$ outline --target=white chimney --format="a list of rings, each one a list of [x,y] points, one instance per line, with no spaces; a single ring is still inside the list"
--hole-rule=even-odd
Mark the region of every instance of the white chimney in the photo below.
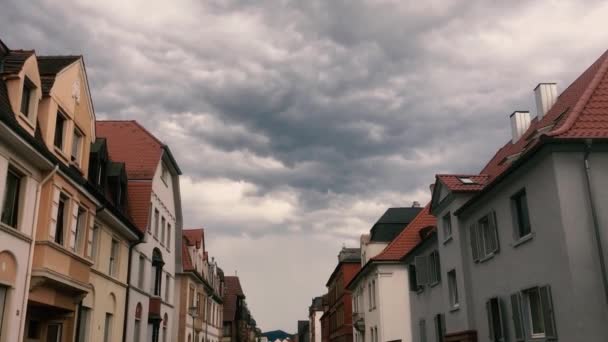
[[[512,143],[515,144],[527,130],[529,128],[531,120],[530,113],[529,111],[514,111],[510,116],[511,125],[512,133]]]
[[[546,114],[555,103],[558,96],[557,91],[557,87],[556,83],[539,83],[534,90],[535,94],[536,103],[537,109],[537,116],[539,120]]]

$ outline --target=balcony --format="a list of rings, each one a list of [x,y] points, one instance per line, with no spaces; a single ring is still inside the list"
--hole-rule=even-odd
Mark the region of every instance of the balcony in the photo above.
[[[365,314],[362,312],[353,312],[352,316],[353,324],[353,325],[357,331],[364,332],[365,330]]]
[[[161,313],[161,298],[158,296],[153,296],[149,298],[149,309],[148,313],[149,321],[158,321],[162,320]]]

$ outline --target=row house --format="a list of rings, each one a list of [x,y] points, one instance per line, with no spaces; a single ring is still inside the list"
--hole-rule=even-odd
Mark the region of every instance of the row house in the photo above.
[[[409,314],[410,303],[407,291],[403,291],[403,284],[407,284],[408,270],[406,266],[401,260],[404,254],[400,251],[417,238],[417,231],[421,228],[434,226],[434,219],[429,218],[428,208],[421,209],[416,202],[411,208],[392,208],[387,211],[372,228],[369,233],[361,236],[361,269],[346,287],[353,293],[353,327],[354,341],[358,342],[371,341],[369,342],[408,340],[404,337],[410,335]],[[395,227],[387,226],[387,222],[393,222]]]
[[[82,56],[37,56],[34,50],[10,50],[0,41],[0,68],[2,75],[0,86],[0,185],[2,216],[0,227],[0,341],[98,341],[120,340],[123,319],[121,307],[125,297],[128,263],[120,259],[130,244],[142,237],[129,218],[126,197],[118,195],[125,185],[124,164],[107,159],[98,177],[90,177],[97,168],[92,166],[91,159],[102,142],[97,138],[94,113]],[[109,263],[99,257],[101,253],[110,256]]]
[[[224,276],[222,271],[214,260],[209,260],[208,253],[205,248],[205,235],[203,229],[190,229],[183,231],[181,254],[181,270],[177,273],[176,290],[176,303],[178,335],[178,341],[199,342],[220,342],[223,324],[223,300]]]
[[[180,170],[168,147],[135,121],[97,121],[96,126],[98,136],[106,138],[109,155],[113,160],[126,163],[127,187],[132,216],[135,224],[144,235],[143,240],[130,246],[127,258],[130,265],[126,311],[126,326],[123,336],[124,341],[144,341],[161,342],[170,341],[178,334],[173,326],[175,319],[175,272],[177,251],[181,251],[182,210],[179,183]]]
[[[309,333],[311,342],[322,342],[321,329],[321,317],[324,311],[323,304],[323,298],[320,296],[312,299],[311,307],[310,305],[309,310]]]
[[[345,287],[361,268],[361,252],[359,248],[343,248],[338,255],[338,263],[334,269],[326,284],[328,290],[327,297],[327,308],[321,318],[322,330],[327,329],[327,337],[329,342],[353,342],[352,319],[352,305],[351,292]]]
[[[379,254],[371,259],[379,265],[390,262],[404,270],[402,279],[396,279],[392,290],[379,286],[378,298],[390,296],[404,312],[385,312],[380,299],[380,328],[378,333],[369,329],[367,315],[360,322],[361,340],[444,341],[598,341],[608,339],[608,276],[606,267],[608,236],[608,216],[604,199],[608,197],[606,171],[608,167],[608,125],[608,52],[606,52],[559,95],[555,83],[541,83],[534,90],[537,109],[533,119],[528,111],[516,111],[510,115],[512,137],[491,159],[479,174],[438,174],[431,188],[432,199],[425,209]],[[388,335],[396,315],[406,325],[400,335]]]
[[[225,276],[224,280],[223,313],[222,317],[223,321],[223,332],[221,338],[221,342],[253,342],[258,340],[261,336],[261,331],[257,328],[257,324],[248,308],[245,298],[246,298],[241,285],[240,280],[237,276]]]

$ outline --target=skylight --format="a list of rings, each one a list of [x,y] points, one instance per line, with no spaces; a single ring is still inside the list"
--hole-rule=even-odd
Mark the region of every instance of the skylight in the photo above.
[[[459,177],[459,180],[464,184],[476,184],[476,182],[471,179],[472,178],[466,177]]]

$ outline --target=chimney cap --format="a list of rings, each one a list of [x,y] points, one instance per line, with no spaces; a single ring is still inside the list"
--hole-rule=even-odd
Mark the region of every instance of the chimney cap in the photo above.
[[[538,83],[536,87],[533,89],[535,90],[541,86],[542,85],[557,85],[557,83],[555,82],[540,82],[542,83]]]
[[[510,114],[509,117],[511,117],[516,114],[519,113],[528,113],[529,115],[530,111],[528,110],[516,110]]]

